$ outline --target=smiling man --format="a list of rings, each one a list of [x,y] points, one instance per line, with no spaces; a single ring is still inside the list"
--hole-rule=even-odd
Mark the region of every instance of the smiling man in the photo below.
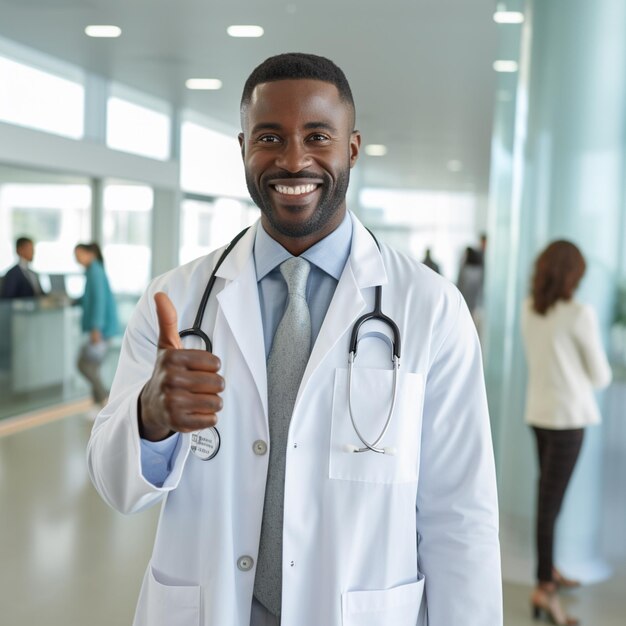
[[[95,423],[88,450],[90,474],[98,491],[111,506],[128,514],[162,501],[162,511],[153,554],[145,576],[134,622],[136,626],[192,625],[217,626],[498,626],[502,624],[496,485],[479,345],[467,306],[454,286],[421,264],[378,243],[346,206],[346,192],[361,144],[350,87],[341,69],[324,57],[295,53],[267,58],[248,78],[242,95],[240,143],[249,193],[262,212],[262,219],[229,246],[155,279],[141,300],[127,330],[109,402]],[[209,342],[178,335],[193,325]]]
[[[239,136],[245,166],[247,186],[252,198],[263,213],[262,224],[267,233],[296,256],[336,229],[345,217],[349,172],[356,162],[360,145],[360,133],[354,129],[355,114],[348,83],[338,77],[339,87],[332,83],[314,79],[272,80],[259,68],[251,76],[244,89],[241,108],[242,132]]]

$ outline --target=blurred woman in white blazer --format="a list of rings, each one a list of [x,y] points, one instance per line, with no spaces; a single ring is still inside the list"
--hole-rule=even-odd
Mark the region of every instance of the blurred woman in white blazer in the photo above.
[[[577,625],[579,620],[566,614],[559,601],[557,593],[559,587],[577,587],[580,583],[561,574],[552,561],[556,519],[581,448],[585,427],[601,421],[593,390],[607,386],[611,380],[611,370],[601,341],[597,318],[592,308],[574,299],[574,294],[585,272],[585,260],[579,249],[569,241],[559,240],[551,243],[541,252],[535,263],[531,294],[524,304],[522,314],[522,329],[528,366],[528,385],[526,399],[525,421],[532,427],[536,439],[539,464],[539,476],[536,532],[537,550],[537,583],[531,598],[534,617],[538,618],[544,613],[554,624]]]

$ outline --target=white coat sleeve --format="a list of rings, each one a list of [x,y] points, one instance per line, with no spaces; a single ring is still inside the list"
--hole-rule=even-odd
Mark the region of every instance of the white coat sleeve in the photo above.
[[[123,513],[132,513],[143,509],[161,500],[163,496],[178,485],[189,450],[189,435],[181,435],[171,463],[171,470],[160,486],[151,483],[142,471],[141,442],[138,430],[137,402],[140,392],[152,373],[156,357],[158,333],[158,327],[153,307],[150,306],[154,289],[150,289],[140,300],[124,335],[118,366],[107,405],[99,415],[92,431],[87,450],[87,465],[92,482],[103,499],[113,508]]]
[[[591,384],[596,388],[604,388],[610,384],[612,377],[612,372],[602,344],[598,321],[594,311],[590,306],[583,306],[575,326],[575,335],[580,355]]]
[[[476,330],[465,304],[457,293],[456,312],[445,316],[439,345],[433,344],[433,355],[426,382],[420,469],[417,497],[416,523],[418,535],[418,565],[425,577],[427,626],[501,626],[503,622],[500,554],[498,534],[498,512],[495,468],[480,349]]]

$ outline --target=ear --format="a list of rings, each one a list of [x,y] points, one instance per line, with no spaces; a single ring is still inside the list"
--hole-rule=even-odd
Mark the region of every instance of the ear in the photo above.
[[[357,161],[360,149],[361,143],[361,135],[359,130],[355,130],[351,132],[350,143],[350,168],[354,167]]]
[[[238,138],[240,146],[241,153],[242,159],[245,159],[245,141],[244,134],[243,132],[238,134]]]

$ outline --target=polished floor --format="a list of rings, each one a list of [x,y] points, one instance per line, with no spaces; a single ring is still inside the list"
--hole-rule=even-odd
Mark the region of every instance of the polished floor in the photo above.
[[[128,517],[117,514],[102,503],[88,479],[85,464],[85,448],[91,427],[91,422],[80,413],[61,418],[59,413],[51,413],[48,422],[34,415],[28,422],[0,422],[0,625],[8,626],[130,626],[143,571],[150,554],[158,513],[156,509]],[[569,593],[565,600],[571,613],[577,615],[585,626],[624,626],[626,622],[626,563],[617,563],[615,574],[610,580]],[[505,626],[529,626],[536,623],[531,618],[528,604],[529,586],[505,583]]]

